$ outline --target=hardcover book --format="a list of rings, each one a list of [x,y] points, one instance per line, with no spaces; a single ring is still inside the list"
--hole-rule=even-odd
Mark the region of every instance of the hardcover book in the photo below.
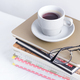
[[[14,37],[19,39],[22,40],[22,41],[27,43],[42,50],[47,52],[48,53],[52,50],[58,48],[66,47],[69,46],[73,46],[80,45],[80,35],[79,37],[80,31],[80,21],[77,20],[73,18],[72,17],[73,21],[73,22],[75,26],[75,30],[72,36],[71,35],[68,39],[58,42],[49,42],[43,41],[34,36],[31,30],[31,26],[33,22],[37,19],[37,13],[32,16],[27,20],[13,30],[12,29],[12,34]],[[79,51],[75,51],[72,55],[72,58],[71,63],[77,64],[75,65],[80,67],[80,52]],[[65,60],[66,60],[70,57],[63,54],[60,56],[60,57]]]

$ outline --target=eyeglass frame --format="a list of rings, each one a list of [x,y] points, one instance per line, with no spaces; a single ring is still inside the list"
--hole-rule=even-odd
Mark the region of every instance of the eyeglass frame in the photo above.
[[[65,64],[69,63],[72,59],[72,51],[76,51],[79,50],[80,52],[80,48],[71,50],[68,49],[79,47],[80,47],[80,45],[76,46],[71,46],[60,48],[55,49],[51,51],[50,50],[49,56],[50,58],[51,56],[50,55],[53,54],[53,51],[58,49],[60,50],[54,52],[57,52],[55,56],[53,57],[52,57],[53,58],[49,61],[57,64]],[[58,55],[61,51],[64,51],[62,50],[67,50],[70,52],[70,56],[71,56],[69,60],[67,62],[63,63],[56,63],[55,60]]]

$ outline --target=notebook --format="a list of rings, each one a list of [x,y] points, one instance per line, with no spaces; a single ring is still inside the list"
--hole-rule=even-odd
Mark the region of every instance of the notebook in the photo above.
[[[77,20],[72,18],[75,26],[75,30],[72,36],[65,40],[58,42],[46,42],[39,39],[32,34],[31,30],[31,26],[33,22],[37,19],[37,13],[36,13],[27,20],[21,24],[13,30],[12,29],[12,34],[14,37],[19,39],[30,44],[43,50],[49,52],[54,49],[59,48],[70,46],[73,46],[80,45],[80,35],[79,37],[80,31],[80,21]],[[80,67],[80,53],[78,52],[74,52],[72,58],[71,62],[76,64],[76,65]],[[67,57],[64,57],[64,54],[62,54],[63,56],[62,57],[66,59],[68,59],[68,55]]]
[[[39,56],[38,56],[34,54],[32,54],[34,53],[30,51],[19,45],[15,43],[13,46],[14,52],[13,57],[12,55],[13,61],[13,65],[17,67],[21,68],[25,70],[35,74],[39,76],[41,76],[47,79],[52,80],[76,80],[72,75],[68,74],[61,70],[57,68],[53,65],[53,67],[49,65],[46,61],[45,61],[40,58],[39,60]],[[45,63],[46,64],[43,63],[44,61]]]
[[[27,48],[22,45],[21,45],[20,44],[16,42],[15,44],[13,45],[13,49],[16,51],[14,53],[17,54],[18,56],[22,56],[25,55],[25,58],[26,56],[30,56],[31,57],[31,59],[34,58],[35,60],[38,59],[40,61],[40,59],[43,64],[47,64],[47,66],[52,66],[52,67],[55,66],[63,70],[63,71],[66,71],[67,73],[72,74],[80,68],[75,66],[75,65],[69,63],[68,64],[63,64],[61,65],[61,64],[55,64],[50,62],[49,60],[47,60],[42,57],[40,55],[37,55],[37,52],[34,51],[28,48]],[[57,61],[64,63],[64,60],[61,59],[61,58],[57,58]],[[25,51],[24,54],[23,51]],[[48,63],[45,63],[45,61]],[[30,55],[30,54],[32,54]],[[36,56],[34,57],[34,56]],[[20,52],[20,53],[19,53]],[[21,52],[22,52],[22,53]],[[20,54],[21,53],[21,54]],[[20,55],[19,54],[20,54]],[[42,60],[41,59],[42,59]],[[45,61],[44,61],[45,60]],[[49,63],[49,64],[48,64]]]
[[[17,57],[13,59],[15,60],[14,61],[13,65],[20,68],[30,72],[39,76],[40,76],[49,80],[78,80],[76,78],[68,76],[69,75],[63,74],[64,75],[57,74],[54,72],[52,72],[43,68],[40,67],[34,64],[32,64],[29,62],[23,60]]]

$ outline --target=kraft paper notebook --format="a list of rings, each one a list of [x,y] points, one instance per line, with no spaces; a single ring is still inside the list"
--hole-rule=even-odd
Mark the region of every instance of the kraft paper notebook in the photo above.
[[[77,20],[72,18],[73,20],[73,22],[75,26],[75,30],[73,34],[68,38],[65,40],[58,42],[49,42],[43,41],[34,36],[31,30],[31,26],[33,22],[37,19],[37,13],[32,16],[27,20],[17,27],[12,31],[12,35],[16,38],[17,38],[34,46],[44,50],[48,52],[54,49],[59,48],[70,46],[73,46],[80,45],[80,35],[79,37],[80,31],[80,21]],[[71,62],[75,63],[77,66],[80,66],[80,52],[74,52],[72,58]],[[64,58],[68,59],[68,55],[67,57],[65,56]],[[65,54],[62,54],[62,58],[64,55]]]

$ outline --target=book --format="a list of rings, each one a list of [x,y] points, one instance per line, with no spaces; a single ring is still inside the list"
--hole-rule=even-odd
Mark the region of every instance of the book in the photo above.
[[[75,26],[75,31],[72,36],[71,36],[67,39],[63,41],[57,42],[53,42],[49,43],[51,42],[46,42],[39,39],[32,34],[31,30],[31,26],[33,22],[37,19],[37,13],[35,14],[28,19],[20,25],[14,29],[12,30],[12,34],[14,37],[19,39],[22,40],[22,41],[27,43],[42,50],[42,51],[50,53],[49,52],[52,50],[58,48],[60,48],[68,46],[75,46],[80,44],[80,40],[79,42],[80,38],[79,36],[80,32],[80,26],[79,28],[80,24],[80,21],[77,20],[73,18],[72,17],[73,21],[73,22]],[[75,51],[73,54],[71,62],[75,64],[77,64],[75,65],[80,67],[80,52],[79,51]],[[62,56],[59,57],[65,60],[66,60],[70,57],[69,56],[65,56],[63,53]]]
[[[15,66],[23,69],[30,72],[45,78],[51,80],[70,80],[68,79],[67,78],[56,74],[47,70],[35,65],[23,60],[19,58],[15,58],[14,61],[13,65],[15,65]],[[52,75],[52,76],[51,77],[51,75]]]
[[[13,65],[15,65],[17,67],[21,68],[25,70],[33,73],[43,77],[50,80],[78,80],[76,78],[71,76],[71,75],[68,74],[63,71],[61,71],[61,70],[57,68],[53,65],[53,67],[49,66],[49,63],[47,62],[42,58],[41,58],[32,52],[27,49],[23,47],[18,44],[15,43],[13,46],[15,47],[13,47],[14,51],[14,54],[12,58],[13,58]],[[45,61],[45,65],[44,63]]]
[[[72,77],[67,77],[66,75],[64,76],[65,75],[62,76],[53,72],[40,67],[35,65],[36,64],[31,64],[31,63],[23,60],[17,57],[17,59],[15,56],[13,65],[15,65],[15,66],[23,69],[30,72],[45,78],[51,80],[71,80],[69,79],[75,80],[75,78],[72,79]]]
[[[78,70],[79,67],[77,67],[74,64],[67,63],[67,64],[55,64],[55,63],[52,63],[50,62],[50,57],[47,55],[47,53],[44,52],[39,49],[35,48],[34,46],[30,45],[30,44],[23,42],[21,40],[17,39],[17,41],[16,44],[23,46],[24,48],[26,48],[31,51],[35,54],[39,56],[47,61],[50,62],[50,63],[62,69],[62,70],[64,70],[69,73],[68,73],[73,74],[76,70]],[[56,58],[57,62],[63,63],[67,61],[65,61],[61,59],[58,56],[57,59]],[[44,54],[42,55],[42,54]],[[43,55],[45,55],[43,56]],[[47,56],[45,57],[45,56]],[[46,57],[48,57],[46,58]],[[47,59],[48,58],[48,59]]]

